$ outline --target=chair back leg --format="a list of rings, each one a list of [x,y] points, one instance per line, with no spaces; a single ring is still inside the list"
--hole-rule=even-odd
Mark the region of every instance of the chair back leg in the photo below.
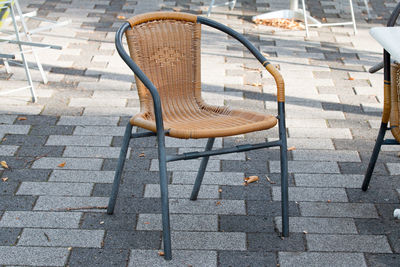
[[[365,191],[367,190],[369,185],[374,168],[382,145],[384,141],[384,137],[387,130],[387,123],[382,122],[380,128],[376,142],[374,146],[373,152],[370,159],[366,174],[365,175],[362,186],[362,190]]]
[[[289,211],[288,188],[288,171],[287,148],[287,141],[286,132],[285,117],[284,102],[279,102],[278,106],[279,114],[279,137],[281,142],[280,151],[281,176],[281,202],[282,208],[281,206],[282,216],[282,236],[287,237],[289,236]]]
[[[118,192],[121,177],[129,145],[129,144],[131,137],[132,126],[130,122],[129,121],[126,127],[122,145],[121,148],[119,157],[117,167],[114,178],[111,196],[110,195],[109,203],[107,209],[107,213],[109,214],[113,214],[114,209]]]
[[[198,196],[198,195],[201,185],[205,172],[208,163],[209,157],[210,156],[207,156],[202,158],[201,162],[197,175],[193,189],[191,195],[190,200],[196,200]],[[205,151],[208,151],[212,149],[215,139],[216,138],[209,138],[206,145]]]

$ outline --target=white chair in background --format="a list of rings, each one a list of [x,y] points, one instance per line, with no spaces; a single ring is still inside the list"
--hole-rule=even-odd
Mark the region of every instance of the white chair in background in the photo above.
[[[5,34],[0,35],[0,43],[3,44],[9,43],[18,45],[19,51],[15,53],[1,53],[0,56],[4,63],[7,73],[11,72],[9,61],[15,59],[15,55],[20,53],[28,84],[28,86],[20,88],[0,92],[0,95],[2,95],[26,89],[30,89],[32,98],[32,102],[36,102],[36,95],[31,75],[29,70],[29,66],[25,56],[26,53],[32,53],[36,62],[36,64],[41,74],[44,84],[48,83],[48,80],[35,50],[44,48],[61,49],[61,46],[41,43],[32,41],[32,34],[68,24],[70,21],[59,22],[47,20],[36,16],[38,14],[34,11],[29,13],[23,14],[20,7],[18,0],[0,0],[0,26],[11,19],[13,26],[13,30],[0,30],[0,32]],[[48,25],[30,30],[25,21],[26,17],[42,21],[48,22]],[[22,27],[22,32],[19,31],[17,21],[20,21]],[[23,45],[32,48],[28,50],[24,50]],[[7,18],[9,14],[11,17]],[[27,41],[21,39],[23,38]]]
[[[228,0],[230,1],[223,3],[225,4],[217,4],[216,6],[215,1],[216,0],[211,0],[209,8],[207,14],[207,16],[208,18],[211,14],[212,8],[218,6],[223,6],[227,5],[229,6],[229,10],[233,10],[236,4],[236,0]]]

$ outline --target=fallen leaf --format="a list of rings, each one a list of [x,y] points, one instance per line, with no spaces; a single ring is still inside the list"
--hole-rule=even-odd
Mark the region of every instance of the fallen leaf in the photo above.
[[[163,251],[159,251],[158,254],[160,256],[164,256],[165,254]]]
[[[326,18],[322,18],[322,22],[326,22],[328,20]]]
[[[102,224],[100,225],[104,224],[104,221],[100,221],[99,224]]]
[[[217,192],[220,192],[221,194],[222,190],[221,188],[217,190],[219,191]]]
[[[19,121],[23,121],[28,119],[25,117],[18,117],[17,120]]]
[[[1,178],[3,182],[5,182],[10,178],[6,177],[2,177],[4,178]]]
[[[62,168],[65,167],[66,163],[67,162],[63,162],[57,165],[57,166]]]
[[[139,154],[139,157],[145,157],[145,155],[146,154],[143,153]]]
[[[122,20],[126,19],[126,17],[121,15],[122,16],[117,16],[118,19]]]
[[[247,184],[255,182],[259,180],[259,177],[257,176],[250,176],[246,178],[248,178],[247,181],[245,177],[245,183]]]
[[[308,232],[307,231],[303,231],[304,234],[308,234]]]
[[[72,247],[68,247],[68,250],[71,251],[72,249]]]
[[[399,157],[400,157],[400,152],[396,155]]]
[[[0,165],[5,169],[9,169],[9,167],[6,162],[7,161],[0,161]]]
[[[287,150],[290,151],[296,150],[296,147],[294,146],[289,147]]]
[[[331,203],[331,200],[327,200],[328,203]]]
[[[7,139],[5,136],[2,140],[2,142],[6,141]]]
[[[149,222],[144,222],[144,224],[148,224],[147,225],[151,223]]]
[[[349,77],[348,80],[355,80],[355,78],[353,77]]]
[[[218,201],[216,202],[216,206],[221,205],[221,203],[222,202]]]
[[[259,24],[269,26],[277,27],[285,29],[297,30],[304,29],[304,27],[300,22],[296,21],[293,19],[278,18],[274,18],[272,19],[256,19],[253,21],[257,24]],[[275,31],[270,32],[273,34]]]

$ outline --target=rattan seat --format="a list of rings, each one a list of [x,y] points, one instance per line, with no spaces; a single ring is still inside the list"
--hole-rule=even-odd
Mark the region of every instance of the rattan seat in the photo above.
[[[274,127],[277,122],[276,116],[268,115],[255,112],[243,110],[231,110],[225,106],[221,107],[202,106],[194,104],[191,109],[178,109],[173,113],[168,113],[164,108],[164,128],[168,136],[180,138],[202,138],[221,137],[248,133],[250,132],[264,130]],[[147,113],[139,113],[130,120],[131,124],[151,131],[156,132],[156,123],[153,114]]]

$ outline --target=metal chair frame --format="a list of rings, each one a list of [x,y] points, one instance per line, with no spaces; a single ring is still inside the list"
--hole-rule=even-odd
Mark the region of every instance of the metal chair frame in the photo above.
[[[200,166],[190,198],[192,200],[196,200],[208,162],[210,156],[231,153],[242,152],[251,150],[272,147],[280,146],[281,171],[282,223],[282,235],[286,237],[289,235],[288,194],[288,177],[287,144],[285,118],[285,111],[284,100],[278,100],[278,114],[279,140],[271,142],[266,142],[255,144],[250,144],[240,145],[233,147],[212,150],[213,145],[215,138],[209,138],[204,151],[186,153],[174,155],[167,155],[165,147],[165,137],[169,132],[164,130],[160,96],[157,89],[149,79],[126,52],[122,44],[122,39],[126,30],[130,28],[130,24],[126,22],[118,30],[115,37],[116,47],[119,54],[125,62],[150,92],[153,100],[156,125],[156,132],[150,132],[132,133],[132,125],[128,122],[125,132],[119,158],[107,211],[108,214],[112,214],[114,210],[122,172],[124,165],[129,144],[131,138],[140,138],[152,136],[157,136],[159,165],[159,169],[162,209],[163,243],[166,261],[172,259],[169,212],[167,168],[166,163],[174,161],[194,159],[202,157]],[[245,38],[237,32],[224,25],[203,17],[197,16],[197,22],[218,29],[235,38],[247,48],[259,61],[265,68],[270,64],[264,56]]]
[[[391,104],[390,98],[391,92],[391,72],[390,68],[391,62],[390,55],[385,49],[383,52],[384,84],[384,93],[385,97],[382,119],[379,131],[377,138],[369,163],[363,182],[362,186],[362,190],[366,191],[368,188],[375,165],[379,155],[380,150],[382,145],[400,145],[395,139],[384,139],[386,131],[391,130],[388,126],[389,118],[390,118]],[[393,27],[398,19],[400,12],[400,3],[398,3],[391,15],[387,23],[387,27]],[[370,70],[370,72],[380,70],[377,67]],[[386,100],[389,99],[389,101]]]

